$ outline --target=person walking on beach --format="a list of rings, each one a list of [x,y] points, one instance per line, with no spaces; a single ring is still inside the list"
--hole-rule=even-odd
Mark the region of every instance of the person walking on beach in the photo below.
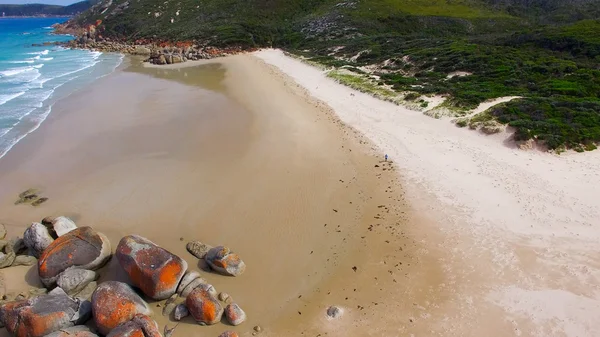
[[[385,159],[386,163],[388,159],[388,155],[386,154],[385,154]]]

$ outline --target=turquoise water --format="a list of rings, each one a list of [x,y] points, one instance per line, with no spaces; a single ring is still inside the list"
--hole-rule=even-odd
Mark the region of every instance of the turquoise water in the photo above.
[[[36,130],[51,112],[53,103],[113,71],[122,62],[122,56],[117,54],[105,54],[97,52],[67,49],[57,46],[31,46],[53,41],[67,41],[73,37],[62,35],[52,35],[51,25],[65,21],[65,18],[26,18],[22,19],[4,18],[0,20],[0,159],[4,156],[16,143],[30,133]]]

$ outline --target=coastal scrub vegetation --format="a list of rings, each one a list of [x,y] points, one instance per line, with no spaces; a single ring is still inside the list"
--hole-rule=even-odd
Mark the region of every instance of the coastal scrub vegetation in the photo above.
[[[461,110],[470,109],[487,100],[505,96],[520,96],[524,98],[493,108],[489,115],[493,120],[515,127],[517,140],[537,139],[550,148],[594,149],[600,137],[600,0],[542,1],[508,0],[286,0],[166,0],[113,0],[100,3],[76,19],[81,25],[102,21],[102,35],[123,40],[185,41],[214,46],[279,47],[317,63],[343,69],[329,75],[340,81],[363,87],[387,97],[395,96],[390,89],[412,101],[423,95],[441,94],[449,98],[446,105]]]

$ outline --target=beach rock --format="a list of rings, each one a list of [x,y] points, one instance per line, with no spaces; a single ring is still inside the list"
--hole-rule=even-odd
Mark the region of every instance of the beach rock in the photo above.
[[[12,265],[16,258],[15,252],[14,254],[13,252],[7,253],[6,254],[1,252],[0,252],[0,269],[4,268],[9,267]]]
[[[4,240],[6,238],[7,232],[7,231],[4,224],[0,224],[0,240]]]
[[[149,48],[141,46],[136,46],[132,54],[137,55],[142,55],[144,56],[151,55],[151,51]]]
[[[203,284],[191,292],[186,299],[186,305],[190,314],[196,321],[198,323],[202,325],[211,325],[217,323],[221,320],[224,311],[221,305],[211,290],[212,286]]]
[[[47,294],[26,300],[8,303],[0,307],[0,319],[5,325],[7,330],[16,337],[41,337],[62,329],[85,323],[91,317],[91,304],[87,301],[81,301],[70,297],[59,288],[58,288]]]
[[[86,287],[86,286],[97,278],[97,274],[93,271],[84,269],[76,268],[72,268],[65,271],[60,274],[57,280],[57,285],[62,289],[69,295],[73,295],[78,293]]]
[[[244,272],[246,267],[245,263],[241,260],[237,254],[230,251],[228,247],[221,246],[217,246],[209,250],[205,257],[205,260],[212,269],[217,272],[224,275],[233,276],[239,276]]]
[[[77,228],[76,224],[70,219],[66,217],[63,216],[59,216],[52,221],[52,227],[57,237],[60,237],[73,230]]]
[[[163,316],[170,316],[170,315],[174,310],[177,305],[176,301],[178,297],[178,295],[176,294],[174,294],[166,301],[163,308],[162,313]]]
[[[184,62],[183,58],[181,57],[183,56],[177,55],[173,55],[172,58],[172,63],[175,64]]]
[[[27,255],[18,255],[20,256],[16,256],[14,262],[13,260],[12,266],[22,266],[20,265],[27,266],[31,266],[36,264],[37,263],[37,259],[33,256]]]
[[[174,319],[177,321],[179,321],[184,318],[188,316],[189,316],[189,312],[185,304],[180,304],[176,306],[174,310]]]
[[[234,303],[227,305],[224,312],[227,320],[230,324],[236,326],[242,324],[246,319],[247,318],[245,312],[240,308],[238,304]]]
[[[230,295],[224,292],[220,292],[218,296],[219,300],[223,302],[228,303],[232,300]]]
[[[184,288],[180,294],[180,296],[186,298],[194,289],[203,284],[207,284],[206,280],[200,277],[198,277],[191,282]]]
[[[340,308],[336,306],[330,306],[327,310],[327,316],[328,316],[335,319],[341,317],[343,314],[343,310]]]
[[[111,330],[107,337],[162,337],[159,330],[158,325],[156,322],[146,315],[141,314],[137,314],[129,321],[123,323]]]
[[[239,336],[236,332],[230,331],[227,331],[223,332],[223,333],[218,336],[220,337],[239,337]]]
[[[64,271],[75,266],[81,269],[95,270],[101,267],[110,259],[111,253],[110,243],[104,235],[95,231],[89,227],[81,227],[73,230],[56,239],[54,242],[43,251],[38,262],[38,273],[42,282],[47,287],[53,287],[59,275]]]
[[[95,334],[90,331],[90,330],[87,326],[81,325],[77,326],[61,329],[43,337],[99,337]]]
[[[23,237],[25,245],[35,257],[39,258],[41,254],[54,240],[47,228],[42,224],[38,223],[34,223],[25,230]]]
[[[88,284],[80,291],[76,294],[76,297],[81,299],[90,300],[94,292],[98,285],[97,282],[93,281]]]
[[[5,247],[5,252],[8,253],[13,252],[17,255],[21,255],[27,252],[28,249],[25,244],[23,239],[18,237],[8,241],[8,243]]]
[[[262,327],[258,325],[256,326],[254,326],[253,330],[258,333],[260,333],[262,331]]]
[[[151,315],[151,310],[146,302],[137,294],[133,290],[130,286],[124,283],[115,281],[108,281],[99,285],[94,292],[92,296],[92,306],[94,321],[100,333],[106,335],[113,329],[119,325],[132,320],[137,314],[147,315]]]
[[[167,63],[165,56],[165,55],[162,54],[157,58],[155,63],[159,65],[163,65]]]
[[[194,256],[199,259],[203,259],[211,248],[214,248],[210,246],[200,242],[201,241],[190,241],[186,246],[187,251]]]
[[[184,289],[194,280],[201,277],[199,273],[195,271],[187,271],[182,278],[180,282],[176,291],[180,295]]]
[[[178,285],[187,269],[187,262],[143,237],[135,235],[131,235],[122,238],[117,247],[116,254],[120,264],[127,273],[134,285],[140,288],[145,295],[155,300],[162,300],[167,298],[176,293]]]

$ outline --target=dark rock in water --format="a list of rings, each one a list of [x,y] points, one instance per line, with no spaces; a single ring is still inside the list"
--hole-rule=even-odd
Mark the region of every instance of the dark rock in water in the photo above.
[[[201,241],[190,241],[186,246],[187,251],[191,254],[199,259],[203,259],[211,248],[213,248],[213,247],[200,242]]]
[[[180,304],[175,307],[174,312],[173,318],[177,321],[179,321],[184,318],[188,316],[189,316],[189,312],[185,304]]]
[[[130,321],[138,314],[147,315],[151,315],[151,310],[146,302],[137,294],[133,290],[130,286],[124,283],[115,281],[108,281],[99,285],[92,295],[92,304],[94,320],[99,331],[103,335],[107,335],[111,330],[124,323]]]
[[[221,246],[217,246],[209,250],[204,259],[213,270],[219,273],[224,275],[235,276],[239,276],[244,272],[246,267],[245,263],[241,260],[237,254],[230,251],[228,247]]]
[[[221,319],[224,311],[221,305],[213,293],[214,293],[214,289],[212,286],[204,284],[193,290],[186,298],[186,305],[191,315],[196,321],[198,324],[205,325],[210,325],[218,323]]]
[[[337,318],[342,316],[343,312],[344,311],[340,308],[336,306],[332,306],[327,309],[327,315],[332,318]]]
[[[65,234],[57,239],[43,251],[38,262],[38,273],[43,284],[47,287],[52,287],[61,273],[71,267],[77,267],[82,269],[95,270],[103,266],[109,259],[111,255],[111,250],[110,243],[104,235],[95,231],[89,227],[80,227]]]
[[[26,229],[23,235],[24,243],[26,247],[30,249],[31,253],[36,257],[39,257],[46,248],[51,245],[54,239],[49,232],[46,226],[42,224],[38,223],[34,223]]]
[[[8,331],[15,336],[20,337],[41,337],[62,329],[85,323],[91,316],[91,307],[90,302],[71,298],[64,293],[59,287],[50,293],[27,300],[11,302],[5,304],[0,307],[0,321],[4,323]]]
[[[76,326],[68,328],[65,328],[45,336],[43,337],[97,337],[99,336],[95,334],[90,331],[90,330],[87,326],[79,325],[81,326]]]
[[[176,293],[178,285],[187,269],[187,262],[143,237],[135,235],[132,235],[122,238],[116,250],[116,256],[120,264],[127,273],[133,284],[141,289],[144,294],[153,299],[158,300],[162,300],[167,298]]]
[[[32,202],[32,206],[38,206],[47,201],[49,199],[46,197],[41,197],[36,200]]]
[[[236,326],[242,324],[246,319],[246,315],[244,311],[235,303],[234,303],[227,305],[224,312],[228,322],[232,325]]]
[[[57,280],[57,285],[64,290],[67,294],[72,295],[76,294],[83,290],[86,286],[97,278],[97,274],[93,271],[84,269],[76,268],[72,268],[65,271],[60,274]]]
[[[17,255],[12,265],[13,266],[19,266],[23,265],[24,266],[31,266],[36,264],[37,263],[37,259],[33,256],[25,255],[19,255],[18,257]]]
[[[139,314],[134,316],[131,320],[123,323],[111,330],[107,337],[131,337],[135,336],[152,337],[161,337],[160,331],[156,322],[146,315]]]

